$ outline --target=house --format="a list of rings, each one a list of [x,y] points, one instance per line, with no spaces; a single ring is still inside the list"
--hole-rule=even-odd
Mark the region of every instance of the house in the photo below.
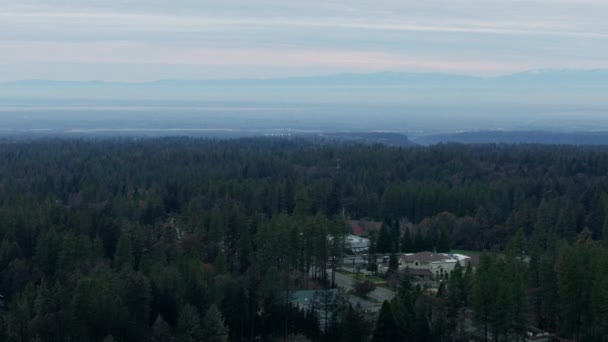
[[[464,269],[471,257],[465,255],[445,253],[419,252],[420,253],[404,254],[401,258],[401,268],[408,270],[411,274],[425,279],[436,278],[443,278],[448,276],[455,268],[456,264],[460,264]]]
[[[370,244],[370,240],[356,235],[350,234],[346,236],[346,250],[350,249],[353,254],[360,254],[367,253],[369,249]]]

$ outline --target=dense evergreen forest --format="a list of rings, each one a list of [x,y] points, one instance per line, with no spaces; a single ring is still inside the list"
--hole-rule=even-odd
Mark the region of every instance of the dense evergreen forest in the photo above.
[[[128,140],[66,140],[0,141],[0,341],[246,341],[250,340],[405,341],[468,341],[464,318],[469,315],[488,340],[520,340],[530,325],[562,337],[583,341],[602,341],[608,331],[608,148],[523,145],[439,145],[428,147],[391,147],[263,138],[222,141],[181,138]],[[463,249],[483,252],[476,270],[457,268],[433,296],[412,284],[407,274],[401,275],[394,300],[385,302],[375,317],[341,299],[326,305],[325,325],[319,323],[319,312],[301,310],[290,304],[289,290],[333,287],[332,273],[343,254],[347,218],[384,221],[372,249],[384,253]]]

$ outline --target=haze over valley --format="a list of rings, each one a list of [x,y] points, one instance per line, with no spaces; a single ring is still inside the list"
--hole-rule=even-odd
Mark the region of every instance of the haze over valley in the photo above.
[[[608,91],[608,71],[541,70],[496,77],[483,78],[457,75],[385,72],[372,74],[342,74],[318,77],[194,81],[172,80],[136,83],[90,81],[17,81],[0,83],[0,135],[60,135],[83,136],[132,135],[185,135],[227,137],[373,131],[401,133],[421,142],[436,141],[426,136],[483,131],[542,131],[576,133],[608,131],[608,103],[604,96]]]

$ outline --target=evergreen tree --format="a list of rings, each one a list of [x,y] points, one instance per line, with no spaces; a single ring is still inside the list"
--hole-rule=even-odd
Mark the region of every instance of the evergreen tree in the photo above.
[[[225,326],[223,317],[222,316],[216,305],[211,305],[205,315],[203,319],[202,326],[202,332],[203,340],[213,342],[224,342],[228,340],[229,333],[229,329]]]
[[[392,252],[389,258],[388,273],[389,274],[393,274],[398,272],[399,264],[399,260],[396,254]]]
[[[572,247],[565,245],[560,246],[559,258],[556,265],[558,285],[559,303],[559,323],[560,331],[566,336],[575,336],[579,330],[580,318],[583,312],[581,305],[582,303],[582,276],[579,272],[578,263],[576,252]]]
[[[166,321],[164,321],[162,317],[158,315],[152,326],[152,338],[154,342],[168,342],[172,341],[172,339],[170,327]]]
[[[409,228],[406,228],[406,229],[401,239],[401,249],[400,249],[402,253],[412,253],[414,250],[413,243]]]
[[[45,273],[52,276],[55,273],[58,261],[60,251],[61,243],[60,237],[54,229],[50,229],[40,235],[36,244],[34,259],[39,268]]]
[[[203,338],[203,330],[201,325],[200,318],[198,311],[195,307],[187,303],[182,309],[179,314],[179,318],[177,328],[177,333],[178,341],[183,342],[190,342],[201,341]],[[206,335],[205,337],[209,338],[215,335]]]
[[[481,256],[479,266],[475,274],[471,296],[472,307],[475,321],[481,325],[484,332],[484,339],[488,342],[489,331],[494,321],[496,309],[496,291],[498,288],[498,275],[495,271],[495,266],[493,258],[489,255],[485,253]]]
[[[399,329],[399,333],[401,340],[408,341],[413,340],[413,332],[416,331],[415,322],[416,318],[415,305],[417,298],[417,294],[411,284],[409,275],[402,275],[397,293],[392,303],[393,315]]]
[[[459,327],[461,320],[461,316],[462,310],[466,302],[466,295],[467,297],[466,286],[464,276],[460,263],[456,263],[455,267],[450,276],[447,287],[447,309],[448,327],[452,332],[463,330]]]
[[[390,229],[386,224],[383,224],[382,229],[381,227],[377,242],[377,253],[382,253],[380,254],[389,253],[392,251],[392,240],[391,236]]]
[[[353,307],[349,304],[342,320],[341,335],[339,340],[346,342],[362,342],[369,341],[369,337],[371,330],[368,322],[365,318],[365,316],[360,307]]]
[[[451,249],[450,246],[450,239],[449,239],[447,231],[443,228],[440,233],[440,235],[436,248],[437,252],[442,253],[449,253]]]
[[[603,226],[603,231],[602,229],[603,236],[602,234],[603,238],[604,241],[608,241],[608,214],[607,214],[604,221]]]
[[[372,338],[371,342],[382,342],[399,341],[399,331],[394,319],[390,303],[388,301],[384,301],[380,311],[379,315]]]
[[[573,241],[576,238],[577,230],[576,213],[571,204],[568,203],[560,209],[556,224],[556,228],[559,237],[567,238],[569,241]]]
[[[119,238],[114,256],[114,260],[113,264],[115,269],[118,270],[126,269],[129,270],[133,269],[135,263],[134,258],[133,249],[131,239],[129,235],[126,231],[123,231]]]

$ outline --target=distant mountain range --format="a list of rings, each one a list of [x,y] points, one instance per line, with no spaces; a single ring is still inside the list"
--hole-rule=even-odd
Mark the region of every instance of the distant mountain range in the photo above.
[[[548,104],[603,105],[608,104],[608,70],[537,70],[487,78],[451,74],[387,72],[368,74],[341,74],[324,76],[265,79],[191,80],[162,80],[150,82],[134,83],[95,81],[73,81],[29,80],[0,83],[0,100],[92,100],[115,101],[175,101],[273,103],[400,104],[427,105],[486,104]]]
[[[568,86],[595,86],[608,87],[608,69],[582,70],[562,69],[564,70],[542,69],[491,77],[479,77],[453,74],[433,73],[383,72],[363,74],[353,73],[346,73],[322,76],[257,79],[222,79],[200,80],[162,80],[147,82],[110,82],[94,80],[90,81],[36,80],[24,80],[5,82],[0,82],[0,87],[37,86],[81,86],[85,87],[118,86],[138,87],[147,86],[170,86],[193,87],[222,86],[260,86],[264,85],[299,86],[394,86],[412,86],[431,85],[435,86],[458,85],[474,86],[507,85],[525,85]]]

